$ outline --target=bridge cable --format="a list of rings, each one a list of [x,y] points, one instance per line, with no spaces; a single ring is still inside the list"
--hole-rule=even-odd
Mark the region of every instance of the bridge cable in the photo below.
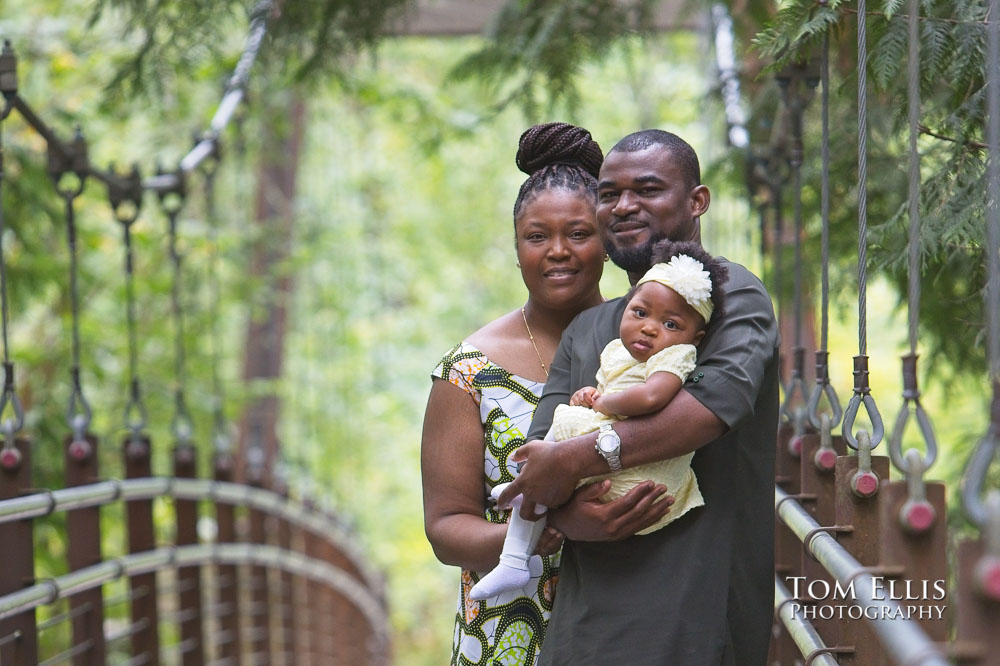
[[[175,377],[174,398],[174,413],[171,423],[171,431],[178,445],[186,446],[190,445],[193,432],[193,423],[186,403],[186,368],[184,319],[181,304],[182,258],[177,246],[178,236],[177,231],[179,214],[185,203],[186,191],[186,181],[184,172],[179,169],[175,174],[174,189],[159,191],[161,208],[167,218],[168,226],[168,250],[171,267],[171,315],[174,326],[174,373]]]
[[[3,239],[6,231],[2,205],[0,205],[0,321],[2,331],[4,383],[0,400],[0,419],[9,404],[14,416],[3,420],[0,424],[3,436],[3,444],[0,453],[0,465],[9,470],[17,469],[21,462],[21,452],[15,447],[15,434],[23,428],[24,418],[22,406],[15,390],[14,367],[10,357],[8,329],[9,303],[7,286],[6,265],[3,247]],[[4,47],[0,59],[4,61],[0,68],[0,91],[6,96],[16,91],[16,61],[11,50],[9,41],[5,41]],[[2,188],[4,174],[3,151],[3,122],[14,108],[8,99],[0,111],[0,188]]]
[[[794,232],[794,283],[793,298],[794,334],[793,365],[782,411],[794,425],[794,436],[788,443],[796,456],[801,446],[801,436],[805,434],[807,421],[807,409],[809,394],[805,381],[803,335],[803,280],[804,269],[802,251],[803,224],[801,167],[803,163],[803,115],[810,98],[802,88],[803,84],[812,90],[819,83],[812,69],[812,61],[792,66],[786,75],[779,79],[784,105],[788,111],[790,124],[790,138],[789,163],[792,181]],[[796,392],[800,398],[800,403],[792,407]]]
[[[123,423],[129,434],[129,442],[134,445],[140,442],[142,433],[148,422],[148,414],[142,396],[140,379],[138,373],[138,342],[134,288],[134,256],[133,239],[131,230],[140,213],[142,203],[143,191],[141,179],[137,165],[133,167],[130,175],[124,180],[108,180],[108,195],[113,214],[117,222],[121,225],[123,237],[127,329],[128,333],[128,348],[129,398],[123,413]]]
[[[859,0],[857,13],[858,27],[857,33],[858,55],[857,65],[858,87],[858,218],[859,222],[858,245],[858,285],[859,297],[858,306],[859,353],[854,358],[854,394],[849,401],[842,426],[842,435],[847,444],[856,451],[859,447],[858,439],[852,431],[859,408],[863,403],[874,430],[866,440],[870,440],[871,448],[875,448],[884,436],[884,424],[870,391],[867,349],[867,129],[867,68],[868,58],[866,40],[866,0]]]
[[[818,409],[821,396],[826,395],[831,410],[826,427],[831,429],[839,425],[844,411],[834,388],[829,379],[829,360],[828,343],[829,321],[830,205],[830,155],[829,122],[829,29],[824,34],[820,65],[821,95],[821,120],[822,128],[821,151],[821,290],[821,317],[820,346],[816,353],[816,378],[814,387],[809,399],[808,409],[810,422],[818,430],[823,428],[824,421]]]
[[[209,257],[207,266],[208,308],[210,322],[211,362],[211,378],[213,397],[213,447],[217,454],[227,455],[231,448],[232,439],[225,412],[225,394],[219,371],[222,343],[219,328],[221,293],[219,274],[219,218],[217,212],[215,196],[215,182],[221,157],[221,147],[217,140],[213,144],[214,149],[210,159],[205,162],[204,175],[204,210],[208,228]]]
[[[963,506],[970,521],[982,529],[993,542],[991,550],[1000,551],[1000,490],[990,490],[985,503],[982,499],[990,465],[1000,449],[1000,20],[1000,0],[991,0],[989,6],[987,66],[987,106],[988,110],[987,141],[989,149],[987,177],[987,279],[985,299],[985,310],[987,334],[987,355],[992,394],[989,425],[987,431],[977,444],[966,465],[963,476],[961,493]]]
[[[908,96],[909,144],[909,176],[908,199],[909,230],[908,245],[908,319],[909,353],[902,357],[903,401],[888,442],[888,452],[893,465],[904,473],[909,485],[908,498],[899,515],[904,528],[914,531],[923,531],[930,528],[935,518],[935,509],[926,499],[923,476],[937,459],[938,447],[931,422],[921,403],[917,372],[917,358],[918,328],[921,292],[920,221],[920,155],[918,146],[920,101],[920,85],[919,0],[910,0],[909,13]],[[917,449],[902,450],[904,432],[912,411],[915,415],[926,451],[923,457]]]
[[[92,414],[90,406],[84,395],[80,375],[81,349],[79,327],[79,303],[77,233],[75,214],[75,202],[84,189],[89,171],[86,143],[78,126],[72,141],[56,149],[53,144],[49,144],[48,161],[49,174],[57,191],[64,201],[69,265],[71,320],[72,356],[71,375],[72,387],[67,413],[67,421],[73,436],[72,444],[81,456],[86,454],[90,448],[85,436],[91,421]],[[70,180],[69,176],[75,176],[76,182]]]

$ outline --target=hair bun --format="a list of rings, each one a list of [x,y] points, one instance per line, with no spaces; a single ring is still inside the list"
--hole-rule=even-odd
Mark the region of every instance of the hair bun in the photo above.
[[[520,137],[516,160],[519,169],[529,175],[545,167],[558,163],[578,165],[597,179],[603,159],[601,148],[586,129],[563,122],[553,122],[533,126],[525,131]]]

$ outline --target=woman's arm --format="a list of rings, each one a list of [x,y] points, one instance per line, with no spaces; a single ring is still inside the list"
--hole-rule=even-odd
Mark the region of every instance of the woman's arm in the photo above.
[[[484,517],[485,505],[483,478],[484,453],[483,448],[483,430],[477,405],[468,393],[444,380],[434,378],[424,418],[421,451],[421,455],[425,532],[436,556],[442,563],[479,571],[491,569],[497,564],[506,532],[506,525],[489,523]]]
[[[629,388],[623,391],[599,396],[593,402],[593,409],[607,415],[626,417],[632,417],[656,412],[662,409],[676,396],[682,385],[680,377],[672,372],[658,371],[650,375],[644,383]]]

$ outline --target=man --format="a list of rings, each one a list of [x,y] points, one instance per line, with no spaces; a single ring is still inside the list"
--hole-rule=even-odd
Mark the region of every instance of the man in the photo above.
[[[566,535],[556,601],[540,661],[542,665],[667,664],[690,666],[701,664],[763,664],[766,660],[773,608],[773,495],[775,438],[778,419],[778,335],[771,302],[760,281],[743,267],[727,261],[726,305],[722,317],[714,318],[698,351],[698,365],[677,397],[659,413],[617,422],[612,429],[556,443],[536,441],[549,429],[554,408],[582,386],[594,385],[600,350],[617,335],[625,301],[619,298],[581,313],[564,333],[526,443],[512,458],[523,462],[520,475],[500,499],[502,503],[523,492],[522,516],[533,515],[534,503],[559,506],[569,498],[580,479],[607,473],[618,465],[630,467],[697,451],[691,463],[706,503],[658,532],[614,541],[596,541],[623,535],[616,525],[596,531],[595,521],[613,519],[594,502],[581,514],[579,501],[551,513],[550,522]],[[710,191],[701,183],[697,155],[680,137],[658,130],[647,130],[624,137],[608,154],[600,171],[598,220],[610,258],[627,272],[633,285],[650,267],[652,246],[660,239],[700,241],[700,218],[709,208]]]

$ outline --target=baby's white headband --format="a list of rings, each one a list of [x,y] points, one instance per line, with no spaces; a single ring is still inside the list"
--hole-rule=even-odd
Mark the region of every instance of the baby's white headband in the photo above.
[[[707,324],[710,320],[714,307],[711,299],[712,285],[709,272],[705,270],[703,264],[689,255],[679,254],[671,258],[669,263],[657,263],[638,281],[637,286],[653,281],[664,285],[674,290],[694,309],[702,316]]]

